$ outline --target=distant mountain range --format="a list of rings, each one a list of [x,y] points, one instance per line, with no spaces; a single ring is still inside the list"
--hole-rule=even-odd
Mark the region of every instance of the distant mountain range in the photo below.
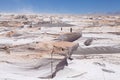
[[[120,11],[118,12],[109,12],[106,14],[115,15],[120,15]]]

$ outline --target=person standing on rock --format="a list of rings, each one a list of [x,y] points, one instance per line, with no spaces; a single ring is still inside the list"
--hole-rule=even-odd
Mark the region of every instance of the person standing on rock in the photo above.
[[[70,32],[72,33],[72,28],[70,28]]]

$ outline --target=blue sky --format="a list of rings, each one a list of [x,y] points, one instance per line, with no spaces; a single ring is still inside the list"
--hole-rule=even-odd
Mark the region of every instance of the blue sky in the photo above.
[[[99,13],[114,12],[120,12],[120,0],[0,0],[0,12],[27,12],[42,13],[63,13],[67,14],[66,13],[75,14],[79,14],[86,13],[84,14],[91,13]]]

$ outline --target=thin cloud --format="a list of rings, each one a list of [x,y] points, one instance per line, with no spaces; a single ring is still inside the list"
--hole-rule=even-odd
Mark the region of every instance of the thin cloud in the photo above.
[[[18,11],[16,12],[21,13],[28,13],[26,14],[30,13],[34,13],[36,12],[32,9],[34,8],[28,7],[24,7],[26,8],[18,9]]]

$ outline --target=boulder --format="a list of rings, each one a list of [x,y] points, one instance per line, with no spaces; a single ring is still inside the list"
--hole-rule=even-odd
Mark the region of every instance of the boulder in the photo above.
[[[72,33],[68,33],[62,34],[55,40],[64,41],[72,42],[80,38],[81,36],[82,38],[82,33],[78,32],[74,32]]]

